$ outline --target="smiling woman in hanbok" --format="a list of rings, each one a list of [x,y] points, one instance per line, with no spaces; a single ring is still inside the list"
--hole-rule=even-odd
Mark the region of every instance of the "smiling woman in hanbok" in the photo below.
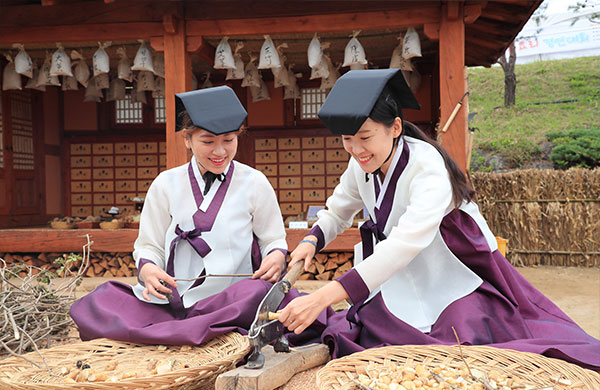
[[[138,270],[138,285],[132,286],[114,281],[105,283],[73,304],[70,311],[83,340],[103,337],[124,341],[154,344],[196,345],[233,330],[245,334],[254,319],[258,305],[285,268],[287,249],[283,221],[274,191],[266,177],[261,172],[234,160],[241,127],[247,114],[231,88],[225,86],[176,94],[177,120],[176,130],[183,135],[186,147],[192,151],[191,162],[163,172],[154,180],[147,193],[140,220],[140,227],[133,254]],[[291,338],[293,344],[317,340],[324,327],[325,312],[321,323],[305,336]],[[228,277],[209,277],[188,281],[209,274],[227,275],[253,273],[252,278]],[[293,290],[286,296],[288,300],[299,295]]]
[[[350,71],[338,79],[319,113],[319,117],[334,134],[342,135],[344,147],[352,155],[348,166],[310,233],[292,253],[290,263],[304,260],[306,269],[315,253],[351,225],[354,215],[366,207],[371,218],[360,227],[362,242],[355,247],[354,268],[310,295],[298,297],[284,308],[279,318],[287,328],[299,334],[315,320],[325,307],[345,299],[349,300],[353,307],[330,318],[321,340],[331,346],[334,358],[377,346],[415,344],[456,344],[455,329],[462,343],[468,345],[486,345],[537,353],[566,360],[588,368],[600,370],[600,342],[586,333],[517,272],[497,249],[497,242],[473,200],[474,194],[464,175],[442,147],[425,136],[417,127],[402,119],[402,108],[420,108],[399,70]]]

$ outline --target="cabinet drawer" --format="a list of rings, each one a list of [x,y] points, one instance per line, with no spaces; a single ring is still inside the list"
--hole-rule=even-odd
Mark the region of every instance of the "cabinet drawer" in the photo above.
[[[307,162],[324,161],[324,151],[322,150],[306,150],[302,152],[302,156],[303,162]]]
[[[159,166],[162,167],[166,167],[166,156],[165,154],[161,154],[160,156],[159,154]]]
[[[299,149],[300,149],[300,138],[294,137],[292,138],[279,138],[278,141],[278,145],[280,150]]]
[[[98,169],[93,169],[93,179],[98,180],[113,179],[114,175],[114,169],[112,168],[96,168]]]
[[[268,179],[271,185],[274,189],[277,189],[278,187],[278,181],[277,177],[268,177]]]
[[[300,203],[281,203],[280,205],[281,211],[283,215],[297,215],[302,212],[302,204]]]
[[[116,157],[115,166],[120,167],[136,166],[135,165],[135,156],[133,155],[117,155]]]
[[[105,205],[103,206],[94,206],[93,209],[93,215],[102,215],[106,216],[107,212],[108,211],[109,211],[112,206],[113,205]]]
[[[152,180],[138,180],[137,183],[137,190],[139,191],[143,191],[143,192],[147,191],[150,186],[152,182]]]
[[[158,150],[158,143],[156,142],[137,142],[137,153],[156,153]]]
[[[267,176],[277,176],[277,170],[278,172],[277,165],[275,164],[270,164],[266,165],[256,165],[256,169],[260,171]]]
[[[115,187],[117,191],[135,191],[136,189],[136,181],[134,180],[117,180],[115,183]]]
[[[296,150],[294,151],[289,150],[291,151],[285,151],[279,152],[279,162],[300,162],[300,151]]]
[[[329,188],[331,189],[327,189],[327,196],[328,198],[333,194],[334,190],[333,188]]]
[[[154,168],[148,167],[146,168],[138,168],[137,171],[137,178],[140,179],[155,178],[158,174],[158,168]]]
[[[71,179],[74,180],[87,180],[91,179],[91,169],[71,169]]]
[[[272,163],[277,162],[277,155],[275,151],[271,151],[269,152],[257,152],[255,156],[256,158],[256,163]]]
[[[135,152],[135,145],[134,141],[129,143],[116,143],[115,146],[115,153],[118,154],[134,154]]]
[[[326,179],[326,183],[328,188],[333,188],[339,184],[340,180],[340,176],[335,175],[333,176],[327,176]]]
[[[284,189],[294,189],[302,187],[300,186],[301,182],[300,177],[280,177],[279,180],[279,188]]]
[[[325,170],[325,164],[323,163],[306,163],[302,165],[302,174],[305,175],[317,175],[324,174]]]
[[[342,136],[328,136],[330,137],[326,137],[326,147],[329,148],[343,148]]]
[[[91,145],[89,144],[72,144],[71,143],[70,148],[71,155],[90,155],[91,153]]]
[[[326,173],[329,174],[342,174],[345,170],[347,166],[347,162],[333,162],[331,163],[327,163],[326,166]]]
[[[303,137],[302,140],[302,148],[305,149],[322,149],[324,146],[324,138],[322,137]]]
[[[92,162],[93,160],[93,166],[96,167],[112,167],[114,164],[114,159],[112,155],[102,155],[98,156],[94,156]]]
[[[135,197],[135,193],[117,193],[115,199],[115,203],[118,204],[131,204],[131,199]]]
[[[135,168],[116,168],[115,171],[115,175],[117,179],[132,179],[136,177]]]
[[[319,190],[304,190],[303,193],[303,201],[316,202],[324,202],[325,200],[325,190],[317,189]]]
[[[162,141],[160,142],[159,143],[159,153],[165,154],[166,152],[166,142]]]
[[[302,179],[302,183],[304,188],[320,188],[325,187],[325,177],[323,176],[304,176]]]
[[[93,184],[93,191],[96,192],[114,192],[114,182],[112,181],[94,181]]]
[[[91,156],[71,156],[71,167],[75,168],[78,167],[91,167]]]
[[[158,156],[156,155],[138,155],[137,158],[137,165],[140,166],[154,166],[158,165]]]
[[[71,181],[71,192],[91,192],[91,187],[92,189],[91,183],[90,181]]]
[[[113,144],[111,143],[94,143],[96,144],[92,144],[92,151],[94,155],[98,155],[99,154],[103,155],[108,154],[113,154]]]
[[[124,205],[122,204],[117,206],[118,207],[121,214],[124,215],[129,215],[135,213],[135,207],[131,205]]]
[[[88,217],[86,216],[92,215],[92,210],[91,206],[72,206],[71,211],[71,216],[84,217]]]
[[[108,204],[113,205],[114,203],[114,194],[112,193],[94,193],[93,196],[94,204],[97,205],[101,205]]]
[[[300,164],[279,164],[279,167],[280,175],[300,175]]]
[[[343,149],[332,149],[326,151],[326,160],[329,161],[348,161],[349,159],[349,154]]]
[[[272,150],[276,149],[276,139],[256,139],[255,142],[255,150]]]
[[[301,191],[299,190],[280,190],[279,193],[279,201],[282,202],[301,201]]]
[[[74,205],[87,205],[91,204],[92,199],[92,195],[88,193],[84,194],[71,194],[71,203]]]

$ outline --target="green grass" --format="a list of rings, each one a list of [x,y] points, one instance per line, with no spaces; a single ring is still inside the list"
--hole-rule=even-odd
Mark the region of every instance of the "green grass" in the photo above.
[[[585,57],[573,59],[548,61],[515,66],[515,72],[517,77],[516,106],[504,108],[504,74],[500,66],[489,68],[468,68],[468,77],[470,96],[469,107],[470,113],[477,112],[469,126],[477,128],[474,140],[474,155],[472,159],[481,160],[481,154],[495,154],[505,158],[512,168],[518,168],[532,161],[540,158],[540,146],[547,141],[546,134],[550,132],[562,131],[566,132],[573,129],[599,129],[600,81],[600,57]],[[536,105],[531,103],[578,99],[574,102],[566,103]]]

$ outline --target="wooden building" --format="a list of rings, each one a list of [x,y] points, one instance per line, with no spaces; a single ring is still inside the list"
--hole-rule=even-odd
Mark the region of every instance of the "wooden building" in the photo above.
[[[195,75],[201,85],[207,72],[213,85],[227,84],[235,90],[248,111],[247,132],[241,139],[237,159],[263,171],[275,188],[284,216],[296,215],[312,204],[324,204],[349,160],[339,137],[332,137],[315,115],[326,94],[310,76],[306,51],[315,31],[323,42],[332,43],[327,52],[335,63],[341,63],[348,38],[357,29],[371,68],[387,68],[398,38],[413,26],[420,36],[422,55],[413,62],[422,78],[416,95],[423,109],[406,111],[405,116],[435,137],[467,90],[465,66],[491,66],[505,50],[542,0],[462,1],[336,1],[102,0],[0,0],[0,51],[17,54],[12,45],[20,42],[39,66],[47,54],[56,51],[56,42],[61,42],[67,51],[77,49],[90,63],[99,41],[113,41],[108,50],[112,68],[117,67],[116,47],[124,47],[132,60],[142,39],[148,41],[156,53],[164,52],[165,98],[147,96],[147,104],[126,102],[84,102],[84,89],[63,92],[60,87],[46,87],[44,92],[28,88],[0,92],[0,228],[43,225],[57,215],[85,216],[104,212],[113,205],[127,211],[133,208],[131,198],[143,195],[159,171],[185,163],[188,159],[182,140],[174,131],[174,93],[191,90]],[[240,80],[226,80],[224,71],[213,69],[215,49],[222,37],[244,42],[243,59],[247,64],[249,51],[257,55],[267,33],[277,44],[287,42],[286,64],[295,64],[293,70],[304,75],[297,81],[303,97],[296,100],[283,100],[283,88],[274,88],[271,71],[261,72],[269,88],[270,100],[253,103],[249,89],[241,86]],[[440,140],[462,167],[466,169],[468,99]]]

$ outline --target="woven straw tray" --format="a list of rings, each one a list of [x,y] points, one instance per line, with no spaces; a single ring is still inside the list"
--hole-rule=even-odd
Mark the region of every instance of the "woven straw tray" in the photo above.
[[[114,389],[169,389],[188,390],[213,389],[216,378],[219,374],[234,368],[236,364],[243,359],[250,349],[247,337],[232,332],[195,347],[144,345],[101,339],[50,348],[41,352],[52,373],[46,369],[39,355],[35,351],[24,356],[40,364],[42,368],[38,368],[21,358],[13,357],[0,361],[0,389],[26,390],[63,389],[103,390]],[[91,368],[83,370],[89,373],[94,369],[95,381],[84,380],[78,381],[68,378],[67,370],[79,372],[76,368],[77,364],[82,365],[88,364]],[[105,375],[105,381],[96,379]]]
[[[558,359],[549,358],[536,354],[483,346],[462,346],[462,355],[468,364],[471,370],[476,369],[483,372],[494,370],[513,378],[517,377],[524,383],[539,389],[550,388],[558,390],[567,389],[596,390],[600,389],[600,374],[563,361]],[[407,345],[403,346],[392,346],[369,349],[330,361],[327,365],[319,370],[316,376],[316,381],[319,390],[353,390],[362,388],[355,382],[359,372],[363,372],[368,365],[379,364],[383,365],[393,363],[400,366],[421,364],[428,369],[439,368],[441,364],[452,368],[461,369],[465,367],[458,346],[428,345]]]

